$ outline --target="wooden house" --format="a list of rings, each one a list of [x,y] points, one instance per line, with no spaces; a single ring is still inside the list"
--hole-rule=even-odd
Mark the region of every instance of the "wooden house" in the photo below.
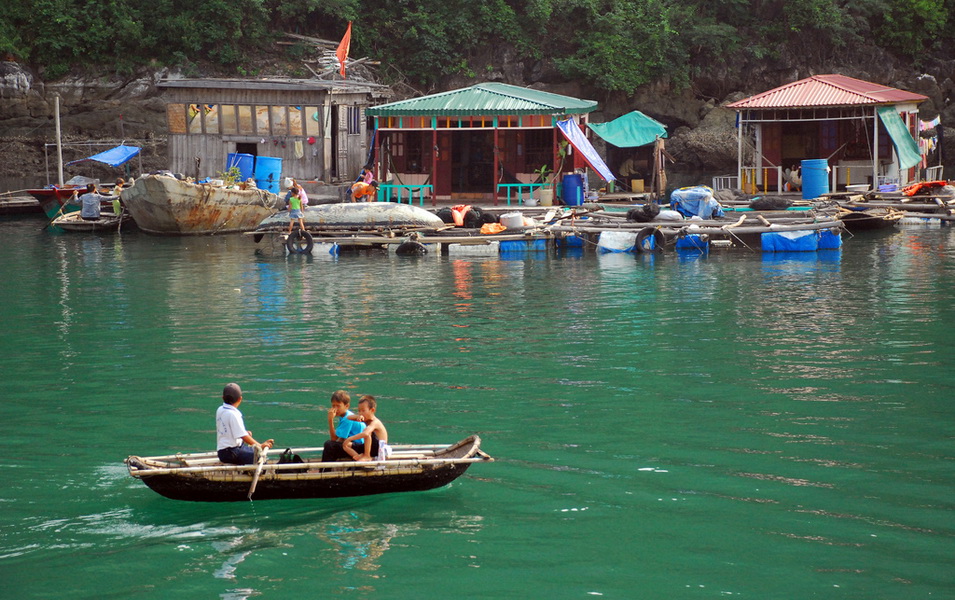
[[[203,79],[168,79],[158,84],[166,105],[170,170],[190,176],[215,177],[227,170],[227,159],[234,154],[281,159],[281,176],[329,183],[354,180],[368,159],[366,107],[390,96],[390,90],[384,86],[348,80],[342,81],[277,79],[271,80]]]
[[[596,102],[500,83],[490,82],[452,91],[375,106],[366,112],[375,119],[376,175],[388,193],[420,194],[443,199],[492,199],[496,202],[501,194],[528,192],[543,166],[551,173],[561,162],[561,147],[557,124],[560,119],[572,118],[581,129],[585,126],[588,114],[598,106]],[[566,173],[585,165],[578,152],[563,160],[562,172]]]
[[[786,181],[786,172],[801,165],[802,160],[827,160],[829,189],[835,191],[849,185],[868,185],[872,190],[882,185],[903,185],[919,178],[918,166],[922,158],[915,140],[918,134],[918,105],[928,98],[922,95],[841,75],[817,75],[779,87],[727,105],[738,112],[737,124],[739,156],[737,172],[739,187],[747,191],[782,190]]]

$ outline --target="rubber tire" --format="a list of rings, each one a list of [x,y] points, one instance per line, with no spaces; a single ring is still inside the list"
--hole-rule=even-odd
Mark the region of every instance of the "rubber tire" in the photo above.
[[[290,254],[310,254],[314,246],[314,242],[310,233],[306,231],[296,230],[286,239],[286,248]]]
[[[645,227],[637,235],[635,242],[635,247],[639,253],[653,253],[662,252],[665,241],[665,237],[659,229],[652,227]],[[654,247],[650,249],[648,240],[652,237]]]

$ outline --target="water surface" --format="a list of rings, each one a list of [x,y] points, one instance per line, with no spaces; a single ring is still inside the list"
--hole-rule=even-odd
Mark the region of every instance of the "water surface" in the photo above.
[[[955,236],[949,228],[913,228],[849,240],[841,251],[779,256],[745,252],[648,256],[576,254],[496,257],[286,256],[258,247],[248,237],[159,238],[131,232],[116,236],[55,235],[39,231],[40,219],[0,220],[4,282],[0,287],[3,453],[0,464],[0,577],[10,598],[255,597],[640,598],[949,598],[953,585],[953,341],[950,291],[955,283]],[[447,443],[477,432],[496,463],[475,465],[464,478],[441,490],[354,499],[203,504],[165,500],[125,473],[125,456],[208,450],[214,445],[213,417],[224,382],[242,384],[246,422],[258,438],[274,437],[278,446],[319,445],[326,436],[324,407],[335,388],[376,395],[393,442]]]

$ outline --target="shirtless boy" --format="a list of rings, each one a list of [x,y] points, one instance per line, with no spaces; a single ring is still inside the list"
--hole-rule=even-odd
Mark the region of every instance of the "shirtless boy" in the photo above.
[[[370,461],[373,447],[377,445],[376,460],[385,460],[391,455],[391,450],[387,443],[388,437],[387,431],[383,423],[376,416],[376,401],[374,397],[366,395],[361,397],[358,405],[359,419],[365,423],[364,430],[345,439],[343,445],[344,451],[356,461]],[[361,454],[353,448],[353,444],[362,439],[364,448]]]

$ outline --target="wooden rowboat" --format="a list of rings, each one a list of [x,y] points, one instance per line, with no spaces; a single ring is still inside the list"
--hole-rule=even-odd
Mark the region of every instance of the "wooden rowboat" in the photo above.
[[[305,462],[278,464],[278,452],[273,451],[274,459],[265,460],[264,464],[228,465],[221,463],[214,452],[149,457],[129,456],[125,462],[131,476],[141,479],[148,487],[165,497],[178,500],[219,502],[228,501],[279,499],[332,498],[435,489],[446,485],[463,474],[472,463],[494,461],[480,449],[480,437],[473,435],[453,445],[392,445],[393,455],[384,461],[358,462],[321,462],[321,448],[293,448],[292,452],[301,456]]]
[[[117,231],[122,223],[123,219],[123,214],[118,215],[111,212],[101,212],[100,217],[96,219],[90,220],[83,219],[79,211],[75,211],[69,213],[63,214],[52,221],[52,225],[70,232],[96,232]],[[127,216],[126,221],[132,221]]]
[[[891,208],[878,207],[861,210],[860,209],[850,210],[843,209],[836,217],[844,224],[846,229],[853,232],[867,230],[883,229],[894,227],[900,222],[905,215],[902,211]]]

